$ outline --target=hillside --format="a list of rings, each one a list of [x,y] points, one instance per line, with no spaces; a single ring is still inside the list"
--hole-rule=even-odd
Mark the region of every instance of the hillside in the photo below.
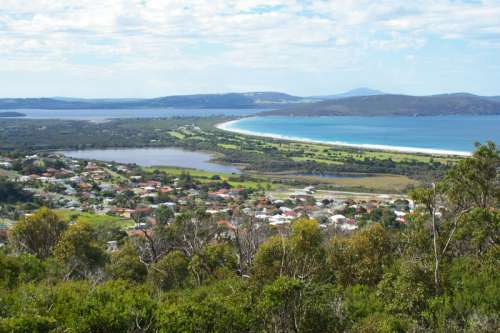
[[[0,99],[0,109],[119,109],[142,108],[250,108],[264,108],[285,106],[296,103],[305,103],[318,101],[276,92],[250,92],[248,93],[206,94],[186,95],[180,95],[146,99],[85,99],[60,97],[48,98],[6,98]]]
[[[0,112],[0,118],[13,117],[23,117],[27,115],[22,113],[16,112]]]
[[[262,112],[261,115],[311,116],[382,116],[386,115],[405,116],[461,115],[483,115],[500,114],[500,102],[490,98],[460,93],[462,94],[448,94],[428,96],[384,95],[379,95],[347,98],[336,100],[324,101],[307,105],[304,104],[285,109]]]

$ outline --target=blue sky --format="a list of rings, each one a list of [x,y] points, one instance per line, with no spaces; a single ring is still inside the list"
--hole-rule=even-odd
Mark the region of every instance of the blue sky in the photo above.
[[[398,0],[330,0],[243,0],[1,0],[0,8],[0,97],[72,96],[77,97],[149,97],[178,94],[242,91],[281,91],[303,96],[332,94],[363,86],[391,92],[422,95],[449,92],[469,92],[486,95],[500,95],[500,0],[475,1],[443,0],[406,1]]]

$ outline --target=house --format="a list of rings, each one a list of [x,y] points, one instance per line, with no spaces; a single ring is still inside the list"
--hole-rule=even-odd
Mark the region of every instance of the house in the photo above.
[[[347,220],[347,219],[344,215],[338,214],[331,216],[329,219],[332,223],[337,225],[338,224],[342,224],[346,222]]]
[[[399,210],[394,210],[394,214],[396,215],[396,221],[401,223],[405,223],[406,221],[405,217],[407,214],[406,212],[398,211]]]
[[[353,219],[347,219],[346,221],[340,224],[338,224],[335,226],[344,231],[353,231],[357,229],[358,229],[358,227]]]
[[[13,168],[12,167],[12,163],[4,161],[0,161],[0,168],[9,169]]]

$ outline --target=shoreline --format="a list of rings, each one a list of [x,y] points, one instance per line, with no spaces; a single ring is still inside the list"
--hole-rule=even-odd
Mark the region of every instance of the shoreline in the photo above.
[[[300,142],[305,143],[323,144],[327,145],[345,147],[394,152],[407,153],[416,153],[432,155],[461,156],[460,157],[472,156],[470,152],[427,148],[408,147],[373,144],[355,144],[337,141],[329,141],[317,140],[300,137],[288,136],[270,133],[259,132],[255,132],[247,130],[231,128],[229,127],[242,119],[238,119],[221,123],[214,125],[218,129],[239,134],[283,140]]]

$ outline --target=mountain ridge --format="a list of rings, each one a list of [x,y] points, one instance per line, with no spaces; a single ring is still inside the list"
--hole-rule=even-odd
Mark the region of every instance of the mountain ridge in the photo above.
[[[262,112],[258,115],[314,116],[387,116],[391,115],[398,116],[422,116],[445,115],[487,115],[500,114],[500,102],[490,97],[477,96],[472,94],[456,93],[457,94],[443,94],[427,96],[415,96],[395,94],[391,94],[356,97],[352,97],[335,100],[329,100],[307,105],[304,104],[284,109]]]
[[[326,115],[343,115],[350,114],[354,115],[407,114],[427,114],[426,108],[436,111],[440,102],[445,109],[436,113],[453,114],[453,108],[457,112],[488,114],[492,112],[496,113],[496,106],[500,101],[500,96],[479,96],[467,93],[442,94],[427,96],[415,96],[396,94],[387,94],[380,91],[367,88],[358,88],[341,94],[333,95],[304,97],[296,96],[280,92],[264,91],[236,93],[176,95],[142,99],[128,98],[82,98],[60,97],[22,98],[0,98],[0,110],[33,109],[51,109],[55,110],[68,109],[128,109],[171,108],[228,109],[232,108],[267,109],[278,109],[271,111],[281,114]],[[385,112],[378,110],[385,107],[390,109]],[[367,108],[379,111],[370,113]]]
[[[0,109],[104,109],[109,108],[114,109],[123,108],[127,109],[136,108],[168,108],[172,107],[183,108],[272,108],[280,108],[300,103],[306,104],[328,99],[329,98],[305,97],[296,96],[281,92],[265,91],[257,91],[253,92],[207,94],[175,95],[165,96],[150,98],[87,98],[65,97],[13,98],[0,98]],[[374,91],[367,88],[358,88],[343,94],[348,94],[354,91],[358,94],[363,94],[363,89],[368,93]]]

